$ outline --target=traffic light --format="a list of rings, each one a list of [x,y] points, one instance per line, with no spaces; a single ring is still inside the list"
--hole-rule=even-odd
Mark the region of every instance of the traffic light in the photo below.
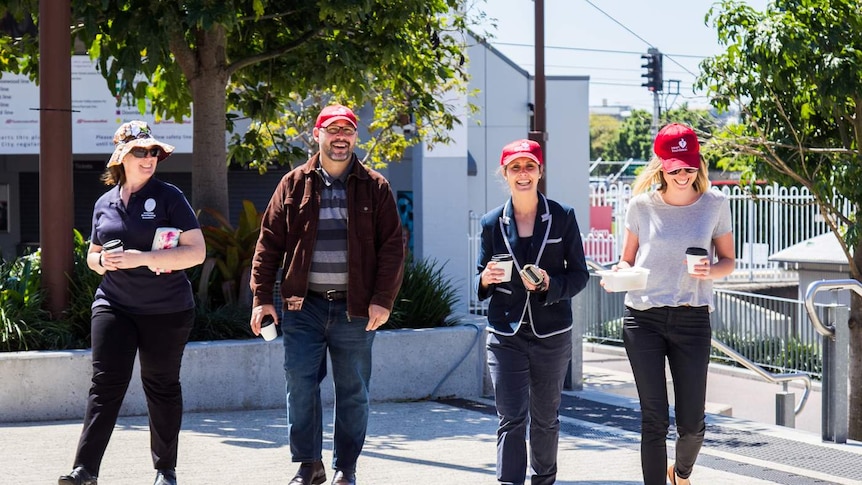
[[[650,48],[647,54],[640,56],[647,62],[641,66],[647,71],[640,76],[646,78],[646,82],[642,83],[642,86],[647,87],[650,92],[659,92],[663,91],[662,55],[656,48]]]

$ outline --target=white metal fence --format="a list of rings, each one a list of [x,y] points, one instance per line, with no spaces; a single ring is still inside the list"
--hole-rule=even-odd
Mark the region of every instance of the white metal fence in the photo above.
[[[821,214],[813,196],[806,188],[784,187],[774,184],[753,187],[723,186],[712,190],[720,190],[728,196],[734,225],[733,233],[736,251],[736,270],[725,279],[731,281],[778,281],[796,278],[795,272],[785,270],[779,263],[768,261],[769,255],[808,239],[825,233],[830,230]],[[622,246],[625,211],[632,194],[631,185],[624,183],[618,183],[610,185],[590,187],[590,207],[611,206],[611,230],[593,231],[582,235],[586,255],[601,264],[606,265],[617,261]],[[480,215],[471,211],[469,215],[468,254],[468,281],[473,281],[477,270],[476,265],[481,240]],[[850,217],[853,204],[847,199],[835,196],[835,204],[844,216]],[[484,304],[476,299],[475,292],[470,291],[470,310],[484,311]]]

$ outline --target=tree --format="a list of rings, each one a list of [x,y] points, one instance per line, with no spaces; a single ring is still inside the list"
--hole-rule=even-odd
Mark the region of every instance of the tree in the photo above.
[[[459,122],[445,93],[464,89],[464,44],[462,36],[467,18],[459,12],[462,0],[416,0],[348,2],[329,0],[198,0],[190,3],[161,0],[72,0],[73,39],[83,43],[120,101],[136,103],[143,113],[148,101],[155,116],[178,120],[193,118],[192,203],[196,209],[208,208],[223,214],[228,214],[227,157],[223,142],[240,113],[252,121],[247,134],[233,133],[232,162],[263,168],[273,163],[288,164],[305,154],[295,143],[307,133],[320,107],[332,99],[358,108],[370,102],[376,111],[367,126],[375,136],[364,145],[372,161],[379,163],[398,158],[405,148],[423,137],[430,143],[447,141],[447,131]],[[25,73],[37,80],[38,38],[25,33],[19,39],[0,38],[0,70]],[[7,0],[4,11],[19,20],[38,10],[36,0]],[[416,126],[415,135],[397,131],[406,121]]]
[[[706,88],[713,105],[723,111],[737,105],[741,114],[740,123],[729,126],[709,143],[726,160],[735,160],[746,165],[746,179],[766,178],[781,183],[807,187],[816,199],[821,213],[840,242],[853,278],[862,280],[862,248],[860,244],[858,219],[862,193],[862,151],[862,57],[859,49],[862,44],[862,13],[857,0],[775,0],[761,13],[738,1],[724,0],[708,12],[707,18],[717,30],[719,42],[727,47],[724,53],[704,61],[697,87]],[[850,326],[851,339],[850,386],[850,439],[862,439],[862,312],[862,299],[853,293],[851,297]],[[848,219],[836,205],[836,195],[845,196],[853,205],[853,214]]]
[[[650,130],[652,121],[652,114],[645,110],[633,110],[630,115],[625,119],[620,127],[618,143],[616,153],[621,159],[650,160],[653,156],[653,141]],[[660,117],[660,126],[673,122],[684,123],[692,126],[699,135],[703,136],[713,132],[717,125],[715,118],[706,110],[691,110],[686,103],[679,107],[663,112]]]
[[[608,115],[590,114],[590,160],[596,160],[600,158],[603,160],[617,160],[616,147],[619,137],[619,133],[621,122],[616,117]]]

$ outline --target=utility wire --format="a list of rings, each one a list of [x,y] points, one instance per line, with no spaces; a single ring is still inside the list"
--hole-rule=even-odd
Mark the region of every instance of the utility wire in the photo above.
[[[639,55],[644,52],[636,51],[615,50],[609,49],[583,48],[579,47],[559,46],[552,46],[546,45],[545,48],[551,50],[565,50],[578,51],[619,54],[632,54]],[[534,48],[533,44],[501,42],[493,42],[494,45],[505,46],[509,46],[529,48]],[[708,56],[685,54],[664,54],[669,56],[691,58],[700,59],[704,59]]]
[[[609,14],[597,6],[590,0],[583,0],[588,4],[594,8],[638,39],[646,44],[650,47],[655,47],[654,45],[636,33],[625,25]],[[697,75],[681,64],[668,54],[663,54],[666,56],[675,64],[696,78]]]

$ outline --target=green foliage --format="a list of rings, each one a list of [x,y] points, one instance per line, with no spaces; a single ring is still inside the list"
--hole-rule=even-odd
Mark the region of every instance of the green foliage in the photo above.
[[[372,136],[361,145],[374,165],[400,159],[404,149],[422,139],[431,145],[449,142],[448,131],[460,122],[458,101],[466,92],[466,27],[473,22],[466,16],[463,0],[421,0],[337,2],[330,0],[241,0],[178,2],[143,0],[102,1],[72,0],[72,37],[85,45],[118,101],[145,109],[148,100],[156,117],[180,120],[193,116],[196,129],[193,150],[193,206],[228,213],[226,154],[216,142],[235,126],[226,113],[238,113],[251,119],[250,133],[232,136],[231,163],[264,169],[274,163],[284,164],[305,156],[289,142],[302,140],[311,144],[311,116],[316,116],[318,106],[305,105],[308,100],[337,101],[357,108],[373,104],[375,114],[363,122]],[[38,78],[38,38],[26,35],[18,41],[0,40],[0,66]],[[37,0],[19,0],[4,8],[23,17],[24,11],[38,12]],[[399,132],[404,116],[416,126],[416,136]]]
[[[738,1],[722,0],[710,10],[707,19],[717,30],[719,42],[726,47],[726,52],[703,61],[696,87],[706,90],[713,105],[720,109],[740,108],[742,122],[728,127],[712,141],[713,150],[727,160],[745,165],[747,180],[764,179],[784,185],[805,186],[817,197],[821,212],[829,225],[842,242],[854,278],[862,278],[862,270],[853,260],[852,253],[861,254],[857,217],[844,217],[835,204],[835,192],[847,198],[858,207],[862,204],[862,152],[862,117],[858,116],[862,108],[862,13],[857,0],[811,0],[803,2],[772,2],[761,13]]]
[[[452,309],[457,301],[457,293],[451,282],[443,273],[443,265],[432,259],[417,260],[410,257],[405,264],[403,284],[396,299],[389,321],[380,329],[414,328],[430,328],[456,325],[456,321],[452,316]]]
[[[212,309],[202,306],[197,307],[195,324],[190,335],[190,341],[198,341],[232,339],[247,339],[256,337],[251,331],[249,324],[251,313],[249,306],[243,305],[228,304]]]
[[[600,138],[591,138],[591,152],[598,154],[600,150],[613,158],[602,155],[602,160],[622,160],[631,159],[649,161],[653,156],[653,138],[651,133],[652,113],[646,110],[632,110],[630,114],[615,128],[600,117],[595,116],[591,117],[591,135],[594,129],[603,133]],[[707,137],[717,129],[718,123],[716,119],[705,110],[693,110],[688,108],[686,103],[679,107],[663,112],[659,121],[660,126],[673,122],[684,123],[693,127],[702,139]],[[595,143],[607,140],[608,146],[603,146]]]
[[[619,141],[619,134],[621,122],[617,118],[607,115],[590,114],[590,160],[596,160],[600,158],[603,160],[620,160],[620,157],[617,153],[617,145]],[[595,175],[603,175],[601,174],[592,174]]]
[[[204,209],[219,225],[203,225],[202,228],[207,247],[208,258],[212,258],[218,271],[212,278],[207,278],[207,271],[202,271],[199,277],[208,279],[209,283],[203,286],[208,290],[199,296],[202,302],[213,308],[222,304],[233,304],[241,300],[240,295],[248,292],[248,280],[251,263],[259,233],[263,214],[259,212],[251,201],[244,200],[237,225],[235,228],[224,215],[210,209]],[[219,291],[213,292],[213,288]]]

